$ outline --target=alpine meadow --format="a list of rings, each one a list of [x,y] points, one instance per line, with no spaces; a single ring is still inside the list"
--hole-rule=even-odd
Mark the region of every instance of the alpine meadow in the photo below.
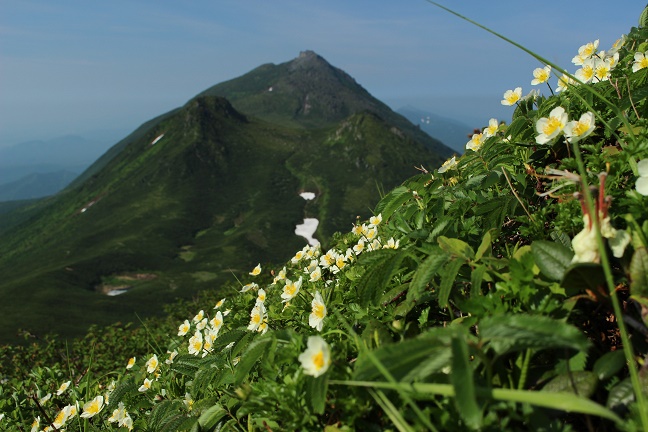
[[[0,295],[13,299],[0,307],[0,427],[14,431],[397,431],[648,431],[648,6],[635,26],[608,48],[595,41],[575,41],[572,65],[565,68],[487,28],[481,28],[541,63],[502,95],[501,104],[511,109],[511,122],[490,118],[468,140],[460,156],[369,94],[354,79],[310,50],[288,62],[262,65],[240,77],[211,87],[176,109],[148,121],[109,150],[62,192],[44,199],[9,205],[0,216]],[[308,217],[319,220],[313,245],[295,235],[295,226]],[[433,5],[474,25],[480,25],[431,1]]]

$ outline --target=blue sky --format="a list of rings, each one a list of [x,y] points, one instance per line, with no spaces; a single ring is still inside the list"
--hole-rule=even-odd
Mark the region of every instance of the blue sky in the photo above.
[[[313,50],[354,77],[368,91],[395,109],[407,104],[480,127],[486,125],[490,117],[507,118],[512,110],[499,104],[504,91],[521,85],[525,94],[531,90],[532,69],[542,65],[520,50],[423,0],[155,0],[117,0],[94,2],[83,0],[1,0],[0,5],[0,145],[102,129],[131,130],[152,117],[179,106],[207,87],[243,74],[263,63],[281,63],[293,59],[303,50]],[[576,68],[569,63],[581,44],[600,38],[601,48],[606,49],[620,36],[634,26],[646,2],[624,1],[611,6],[609,0],[532,2],[528,1],[440,0],[445,5],[521,43],[572,71]]]

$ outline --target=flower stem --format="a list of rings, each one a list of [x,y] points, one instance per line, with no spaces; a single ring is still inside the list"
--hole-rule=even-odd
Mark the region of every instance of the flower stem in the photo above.
[[[615,316],[616,316],[623,347],[624,354],[626,358],[637,405],[643,430],[648,431],[648,416],[647,407],[638,374],[633,348],[623,319],[623,315],[619,299],[616,292],[610,263],[600,230],[597,212],[591,193],[587,185],[587,174],[578,143],[578,141],[572,142],[574,154],[582,181],[582,191],[588,211],[591,216],[590,220],[593,224],[593,229],[596,234],[597,244],[599,250],[601,262],[604,272],[606,282],[612,303]]]

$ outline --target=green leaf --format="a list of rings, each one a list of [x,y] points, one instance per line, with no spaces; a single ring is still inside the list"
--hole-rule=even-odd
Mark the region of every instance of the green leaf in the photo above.
[[[618,350],[616,351],[608,352],[599,358],[594,364],[593,371],[599,380],[604,381],[616,375],[626,364],[626,359],[623,350]]]
[[[499,355],[509,352],[528,349],[571,348],[577,350],[586,350],[590,345],[589,339],[577,328],[564,322],[552,319],[546,316],[517,314],[517,315],[491,316],[483,319],[479,325],[481,338],[488,341],[489,345]]]
[[[455,258],[447,265],[441,275],[441,282],[439,290],[438,298],[438,302],[439,306],[443,308],[449,306],[448,302],[451,290],[455,281],[460,268],[464,265],[464,261],[460,259]]]
[[[485,272],[486,272],[486,265],[480,264],[472,270],[471,275],[471,299],[476,297],[481,296],[482,292],[481,291],[481,287]]]
[[[562,281],[566,269],[570,266],[573,255],[572,251],[558,243],[540,240],[533,242],[531,246],[533,256],[536,263],[542,273],[547,277],[555,281]]]
[[[406,255],[402,250],[384,249],[361,255],[360,264],[367,264],[366,269],[363,276],[358,284],[359,297],[360,303],[364,306],[371,304],[376,304],[383,294],[393,275],[397,273],[403,260]]]
[[[574,393],[580,396],[588,398],[593,394],[598,383],[598,379],[595,373],[588,371],[575,371],[559,375],[547,383],[542,390],[543,392],[560,393]]]
[[[631,281],[630,286],[630,290],[633,295],[648,296],[648,253],[644,247],[638,247],[635,251],[630,264],[630,275]]]
[[[437,241],[441,248],[447,252],[452,254],[466,261],[469,261],[475,258],[475,254],[472,248],[465,242],[461,240],[454,238],[450,238],[443,236],[439,236]]]
[[[259,359],[261,359],[272,342],[272,337],[266,335],[265,337],[259,337],[252,341],[236,366],[235,375],[235,383],[239,383],[242,382]]]
[[[473,371],[469,357],[468,346],[464,338],[459,336],[452,337],[452,372],[450,378],[454,389],[457,408],[460,415],[468,427],[472,429],[478,429],[482,423],[482,411],[478,405],[477,400],[473,375]]]
[[[373,356],[383,365],[396,380],[406,382],[423,379],[449,365],[451,356],[449,336],[441,334],[433,336],[434,332],[429,332],[426,336],[413,339],[408,339],[396,344],[385,345],[372,351]],[[361,353],[355,364],[354,379],[362,381],[383,379],[383,375],[367,355]]]
[[[219,404],[216,404],[203,412],[198,419],[198,423],[202,430],[210,430],[214,429],[221,420],[227,415],[227,411]]]
[[[621,419],[612,411],[600,405],[589,399],[570,393],[551,393],[549,398],[546,392],[538,391],[506,389],[498,388],[494,389],[490,388],[476,387],[476,394],[480,397],[503,401],[518,403],[524,403],[565,412],[587,414],[609,419],[617,423],[621,423]],[[425,397],[436,395],[451,397],[455,395],[453,386],[448,384],[426,383],[400,383],[365,381],[335,381],[330,384],[389,389],[396,390],[400,392],[408,392],[414,396]]]
[[[608,394],[608,398],[606,404],[608,408],[617,410],[622,407],[626,407],[630,405],[635,400],[634,390],[630,378],[626,378],[619,383],[610,390]]]
[[[327,373],[318,377],[307,377],[307,399],[311,407],[316,414],[323,414],[326,406],[326,397],[328,386],[328,373]]]
[[[183,405],[182,402],[175,400],[165,400],[155,405],[155,406],[151,412],[148,423],[151,430],[161,431],[166,428],[170,429],[171,423],[175,423],[179,419],[181,423],[184,419],[184,415],[181,414],[181,410]]]
[[[481,243],[475,255],[475,261],[479,261],[482,257],[485,254],[491,250],[492,243],[491,230],[487,231],[483,238]]]
[[[398,186],[389,193],[377,204],[375,212],[376,214],[381,213],[383,218],[387,219],[399,208],[406,202],[412,198],[412,193],[406,186]]]
[[[599,287],[605,284],[605,277],[603,268],[600,264],[594,263],[576,263],[569,267],[566,271],[561,284],[566,290],[567,295],[570,296],[583,292],[588,289],[597,292]]]
[[[430,281],[442,266],[447,262],[449,255],[440,248],[436,247],[430,252],[428,257],[420,263],[415,272],[409,287],[407,298],[409,300],[418,300]]]

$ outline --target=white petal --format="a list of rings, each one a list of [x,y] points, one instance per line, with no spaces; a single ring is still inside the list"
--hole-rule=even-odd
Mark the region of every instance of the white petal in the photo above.
[[[648,196],[648,177],[641,177],[637,180],[636,184],[636,188],[637,192],[641,194],[641,195]]]
[[[637,165],[638,167],[638,172],[641,177],[648,177],[648,159],[644,159],[644,160],[639,161]]]

